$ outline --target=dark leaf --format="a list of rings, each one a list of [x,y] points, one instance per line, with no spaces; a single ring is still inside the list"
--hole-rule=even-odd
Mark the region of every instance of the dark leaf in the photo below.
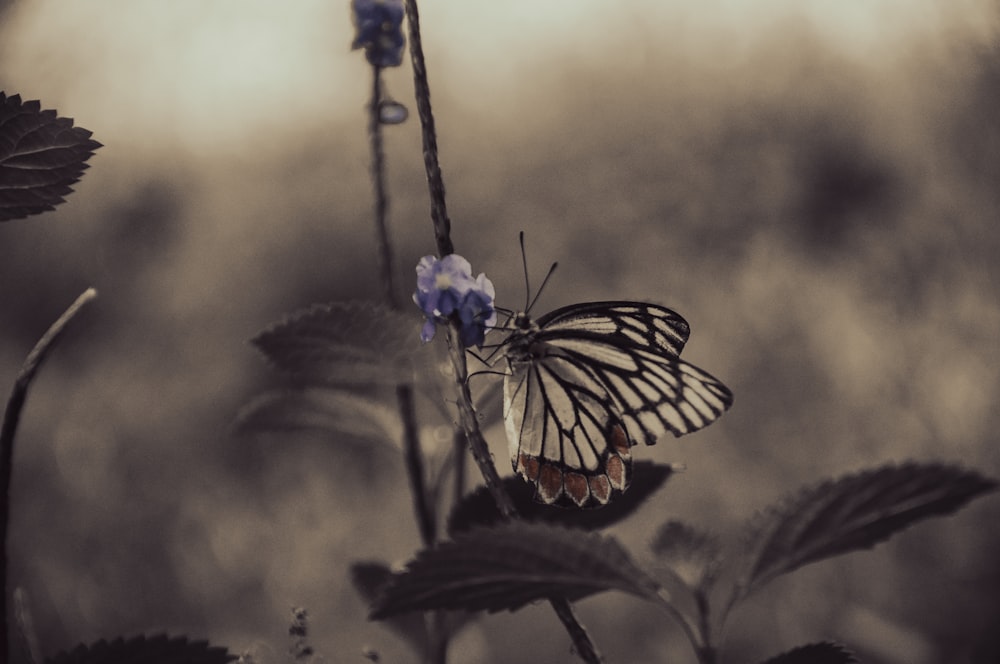
[[[752,523],[750,542],[746,552],[747,571],[741,585],[743,595],[774,578],[809,563],[852,551],[871,547],[917,521],[933,516],[952,513],[977,496],[996,489],[997,483],[974,472],[944,465],[908,463],[900,466],[887,466],[836,479],[805,490],[769,510]]]
[[[73,127],[73,119],[58,117],[55,110],[41,110],[39,101],[22,102],[19,95],[7,96],[0,91],[0,222],[21,218],[47,211],[64,202],[64,197],[73,191],[70,186],[78,181],[87,167],[86,162],[102,144],[90,139],[92,133],[84,128]]]
[[[429,550],[421,551],[404,572],[397,574],[373,607],[371,618],[380,619],[406,612],[439,609],[486,610],[491,612],[517,609],[532,601],[551,598],[564,598],[573,601],[601,591],[616,589],[648,599],[656,598],[657,583],[632,563],[624,549],[612,538],[582,531],[542,524],[515,522],[489,528],[478,528]]]
[[[354,437],[400,446],[401,434],[398,411],[376,398],[342,390],[318,388],[305,388],[298,390],[282,390],[263,394],[249,403],[238,413],[234,426],[237,433],[314,431],[321,432],[338,432]]]
[[[368,603],[373,603],[379,596],[392,579],[393,573],[387,564],[380,561],[359,561],[351,564],[350,573],[352,584],[360,596]]]
[[[371,561],[352,563],[350,570],[352,583],[359,594],[369,605],[373,604],[392,579],[393,573],[385,563]],[[424,620],[422,615],[413,613],[402,614],[385,619],[384,624],[410,643],[416,652],[422,653],[427,651],[427,634]]]
[[[690,588],[705,588],[715,577],[721,562],[721,544],[715,536],[680,521],[669,521],[661,525],[650,545],[659,562],[666,564],[671,571],[675,575]]]
[[[796,648],[768,660],[761,664],[850,664],[858,662],[857,658],[849,651],[839,644],[828,642],[822,642]]]
[[[568,509],[541,504],[532,499],[534,489],[517,475],[503,479],[503,485],[522,518],[529,521],[546,522],[590,530],[605,528],[623,520],[633,513],[656,491],[665,483],[673,471],[669,465],[657,464],[647,461],[636,461],[633,466],[633,479],[629,489],[610,504],[601,508],[588,510]],[[448,522],[448,532],[453,535],[470,529],[475,526],[496,524],[502,521],[492,496],[484,486],[465,497],[451,512]]]
[[[422,348],[419,338],[419,318],[370,302],[347,302],[314,306],[298,313],[260,333],[251,341],[276,367],[308,382],[330,385],[391,385],[418,380],[434,380],[434,376],[426,374],[438,371],[430,348]]]
[[[211,647],[205,641],[188,641],[185,637],[169,638],[163,634],[151,637],[141,636],[126,640],[118,638],[111,642],[102,640],[88,646],[82,644],[70,651],[60,653],[46,659],[46,664],[223,664],[238,659],[223,647]]]
[[[359,595],[370,605],[375,603],[394,576],[387,564],[375,561],[365,561],[352,564],[351,569],[352,582]],[[406,613],[384,619],[383,623],[412,644],[419,654],[427,651],[425,623],[422,615],[415,613]],[[445,614],[445,627],[447,634],[452,635],[456,633],[474,618],[475,614],[463,611],[452,611]]]

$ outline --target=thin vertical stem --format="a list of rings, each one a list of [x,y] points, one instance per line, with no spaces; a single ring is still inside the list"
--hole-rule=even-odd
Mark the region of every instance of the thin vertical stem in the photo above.
[[[0,577],[0,650],[0,658],[5,660],[8,654],[9,642],[7,612],[7,574],[8,570],[7,549],[7,537],[11,506],[10,491],[15,437],[21,413],[26,400],[29,386],[48,353],[54,346],[68,324],[84,305],[96,297],[97,291],[89,287],[49,328],[29,353],[16,379],[6,406],[0,434]]]
[[[421,538],[425,546],[432,546],[436,540],[436,520],[433,508],[429,502],[424,480],[423,454],[419,444],[419,433],[416,423],[416,414],[412,386],[408,384],[401,384],[396,387],[397,402],[403,426],[404,459],[414,501],[414,506]]]
[[[454,479],[453,486],[454,490],[453,499],[453,503],[457,505],[464,498],[466,487],[466,460],[465,456],[467,443],[462,431],[456,429],[453,434],[453,449]]]
[[[380,120],[381,85],[381,67],[373,66],[373,78],[369,116],[369,132],[372,157],[372,174],[375,202],[375,221],[378,245],[379,265],[385,300],[390,307],[398,310],[400,306],[394,283],[394,264],[392,248],[388,230],[388,216],[389,204],[385,183],[386,166],[383,145],[382,124]],[[423,459],[419,443],[419,430],[417,424],[412,385],[399,383],[396,388],[397,401],[403,426],[404,455],[414,501],[414,507],[422,540],[426,546],[432,545],[436,538],[436,524],[432,508],[429,504],[424,479]]]
[[[589,664],[600,664],[604,661],[591,640],[586,630],[576,617],[570,602],[562,597],[557,599],[550,599],[550,603],[569,634],[580,658]]]
[[[410,50],[414,79],[416,103],[421,124],[425,169],[430,193],[432,221],[439,255],[444,256],[454,253],[454,247],[450,237],[450,220],[447,214],[445,191],[438,156],[435,124],[430,101],[430,92],[422,46],[418,8],[415,0],[404,0],[409,28]],[[499,476],[492,462],[487,445],[478,425],[467,381],[468,373],[464,347],[461,343],[456,323],[448,327],[448,343],[459,393],[458,404],[461,425],[475,460],[503,516],[507,518],[515,518],[514,505],[503,489]]]
[[[709,600],[706,594],[699,589],[695,591],[695,596],[699,618],[699,628],[702,652],[711,651],[711,655],[714,660],[714,649],[712,646],[712,630]],[[708,660],[703,660],[706,664],[710,664]]]
[[[414,79],[416,103],[422,130],[423,153],[431,203],[431,214],[438,253],[442,257],[454,253],[454,248],[450,236],[451,223],[447,211],[444,183],[439,162],[435,123],[430,100],[430,92],[421,40],[419,16],[416,0],[406,0],[405,5],[409,28],[410,50]]]
[[[481,432],[473,406],[467,378],[468,374],[465,351],[460,342],[457,322],[448,328],[448,342],[452,360],[456,370],[456,381],[459,392],[458,405],[461,424],[473,455],[488,488],[504,519],[517,519],[518,515],[512,501],[504,489],[500,478],[490,456],[487,444]],[[563,598],[550,598],[550,603],[572,640],[579,656],[589,664],[601,664],[603,659],[586,630],[576,617],[569,601]]]
[[[377,65],[372,67],[373,74],[370,106],[369,107],[369,133],[372,162],[371,170],[373,183],[375,204],[375,221],[378,250],[378,262],[385,301],[394,309],[400,308],[395,286],[393,253],[388,231],[388,218],[389,202],[385,184],[385,158],[383,144],[382,124],[380,120],[380,108],[382,97],[381,68]]]
[[[431,214],[438,253],[442,257],[454,253],[454,248],[450,235],[451,224],[447,212],[445,190],[438,155],[435,124],[430,101],[430,92],[422,46],[417,0],[405,0],[406,13],[409,25],[410,51],[413,71],[416,102],[422,129],[423,154],[431,202]],[[514,505],[504,489],[479,427],[468,386],[468,373],[464,347],[460,341],[459,324],[455,322],[448,327],[448,342],[459,392],[458,405],[461,425],[466,435],[472,454],[503,517],[507,519],[518,518]],[[602,660],[585,629],[576,618],[568,601],[564,599],[551,599],[550,603],[571,637],[580,657],[590,664],[599,664]]]
[[[658,604],[677,622],[684,632],[700,664],[715,664],[716,651],[711,642],[711,633],[709,607],[709,598],[701,589],[696,589],[691,593],[696,604],[699,617],[697,624],[680,610],[665,592],[660,592]],[[688,587],[684,582],[674,575],[682,587]]]
[[[504,489],[500,478],[489,452],[488,446],[482,434],[474,408],[468,384],[468,373],[465,349],[461,343],[457,322],[448,327],[448,345],[455,372],[456,386],[459,392],[457,403],[459,411],[459,420],[472,453],[487,486],[504,519],[516,519],[517,514],[512,501]]]
[[[380,110],[382,99],[381,67],[374,65],[373,70],[371,97],[369,107],[369,135],[372,158],[371,172],[374,192],[374,210],[379,268],[385,302],[394,310],[400,310],[400,303],[395,284],[395,264],[388,227],[389,199],[385,182],[386,166]],[[419,532],[424,546],[429,547],[435,543],[437,526],[434,508],[430,503],[425,483],[425,474],[412,384],[402,382],[396,386],[396,398],[402,425],[404,457]],[[439,616],[432,615],[427,627],[428,650],[425,654],[426,661],[433,664],[445,664],[448,639]]]
[[[386,163],[383,146],[382,126],[379,110],[382,96],[381,67],[373,66],[373,79],[369,109],[369,132],[372,161],[371,171],[375,202],[375,222],[378,247],[379,267],[385,300],[390,307],[398,310],[400,306],[394,283],[394,264],[392,247],[388,230],[388,218],[389,202],[385,183]],[[436,538],[436,525],[433,510],[429,503],[424,481],[423,459],[419,443],[419,430],[417,424],[412,385],[399,383],[396,388],[396,396],[403,428],[403,443],[405,460],[414,501],[414,506],[421,537],[426,546],[432,545]]]

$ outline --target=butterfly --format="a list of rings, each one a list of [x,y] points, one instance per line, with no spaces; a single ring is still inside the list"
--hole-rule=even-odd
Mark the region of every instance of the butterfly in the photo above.
[[[608,301],[567,305],[533,320],[527,313],[517,313],[508,326],[510,333],[501,345],[510,370],[504,378],[504,421],[514,470],[535,486],[535,498],[538,502],[574,507],[599,507],[608,503],[616,493],[627,491],[631,478],[631,447],[641,441],[650,446],[667,431],[678,436],[701,429],[717,419],[734,401],[730,390],[712,375],[678,358],[691,330],[682,316],[663,306],[625,301]]]

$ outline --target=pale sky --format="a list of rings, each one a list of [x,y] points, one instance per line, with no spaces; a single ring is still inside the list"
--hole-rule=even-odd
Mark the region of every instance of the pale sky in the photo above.
[[[207,143],[236,146],[246,137],[331,113],[356,112],[366,95],[368,72],[360,55],[348,51],[353,32],[346,0],[301,0],[279,4],[264,0],[94,0],[86,3],[63,0],[23,0],[14,6],[0,30],[0,89],[45,100],[48,107],[64,108],[103,138],[156,145],[183,142],[195,149]],[[694,3],[677,0],[504,0],[424,0],[420,3],[425,43],[432,74],[475,97],[477,90],[499,95],[540,68],[559,66],[544,57],[559,52],[560,63],[621,56],[626,67],[652,44],[716,61],[735,58],[778,25],[806,26],[849,57],[881,61],[912,36],[967,34],[970,39],[983,39],[995,29],[986,0],[812,0],[717,0]],[[404,82],[409,72],[397,73]]]

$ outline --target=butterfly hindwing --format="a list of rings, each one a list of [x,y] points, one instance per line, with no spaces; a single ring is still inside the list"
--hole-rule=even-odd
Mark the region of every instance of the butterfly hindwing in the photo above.
[[[667,431],[677,436],[700,429],[715,420],[733,402],[731,392],[714,377],[677,357],[689,336],[689,326],[680,315],[664,307],[632,302],[596,302],[563,307],[543,316],[534,325],[526,318],[506,342],[511,374],[505,378],[505,420],[514,469],[536,485],[536,497],[544,503],[566,503],[585,507],[606,504],[614,491],[624,491],[628,487],[631,458],[629,447],[639,440],[651,445]]]
[[[505,419],[513,468],[536,486],[536,499],[547,504],[565,504],[579,507],[603,505],[609,501],[613,492],[627,489],[630,477],[632,443],[620,416],[601,392],[592,390],[586,370],[563,358],[553,357],[534,362],[512,363],[512,374],[505,379]]]

